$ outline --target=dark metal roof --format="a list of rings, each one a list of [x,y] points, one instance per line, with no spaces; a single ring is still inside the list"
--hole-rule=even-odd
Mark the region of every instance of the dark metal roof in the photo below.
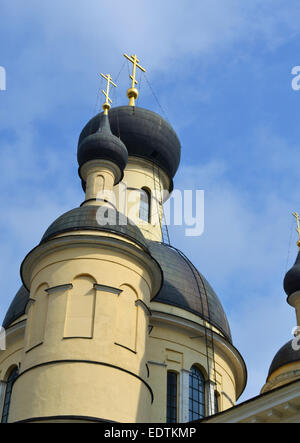
[[[170,177],[173,178],[178,168],[181,154],[181,147],[180,142],[175,132],[168,122],[167,122],[159,115],[151,111],[138,107],[123,106],[114,108],[109,111],[109,117],[111,129],[114,135],[121,138],[127,149],[129,156],[136,156],[148,159],[159,165],[163,169],[167,172]],[[103,114],[98,114],[88,122],[81,133],[79,140],[79,146],[85,138],[98,130],[100,117]]]
[[[17,293],[12,302],[7,312],[2,325],[6,330],[9,326],[11,324],[25,313],[25,309],[30,296],[28,291],[27,290],[24,286],[22,286]]]
[[[161,243],[153,242],[149,242],[148,245],[150,252],[153,257],[160,265],[162,269],[164,278],[163,286],[158,294],[153,300],[178,307],[193,313],[208,321],[222,332],[230,342],[232,342],[231,333],[227,318],[219,299],[210,285],[204,277],[184,255],[176,249]]]
[[[145,240],[139,229],[133,225],[118,226],[113,227],[109,226],[109,230],[133,239],[148,248],[153,258],[157,261],[161,268],[163,273],[163,284],[161,289],[153,301],[159,302],[179,307],[195,314],[208,321],[223,333],[230,343],[232,342],[230,329],[227,318],[219,299],[210,285],[204,277],[182,253],[176,249],[161,243],[153,242],[148,241],[146,246]],[[86,206],[68,212],[54,222],[46,232],[41,242],[45,242],[57,234],[74,230],[95,229],[106,229],[95,224],[97,207],[91,206]],[[6,328],[19,317],[25,313],[25,309],[29,296],[28,292],[23,286],[15,297],[7,313],[2,326]]]
[[[79,166],[80,167],[85,163],[92,160],[100,159],[112,161],[115,164],[123,171],[126,166],[128,158],[128,152],[123,142],[117,137],[112,134],[110,127],[109,120],[107,115],[102,114],[98,122],[98,130],[94,133],[84,138],[79,145],[77,155]]]
[[[289,296],[293,294],[295,292],[300,290],[300,252],[299,250],[294,266],[289,270],[285,276],[284,281],[284,289],[287,295]]]
[[[291,340],[285,344],[277,353],[274,358],[272,362],[269,370],[268,377],[278,369],[290,363],[299,362],[300,362],[300,349],[298,350],[294,350],[292,344],[293,340]]]
[[[41,243],[46,242],[54,236],[62,233],[81,230],[92,230],[112,232],[128,238],[135,241],[146,249],[147,247],[145,239],[139,228],[134,224],[124,215],[113,209],[105,208],[104,216],[100,225],[97,220],[97,212],[100,207],[98,206],[90,206],[86,205],[69,211],[61,216],[51,224],[42,238]]]

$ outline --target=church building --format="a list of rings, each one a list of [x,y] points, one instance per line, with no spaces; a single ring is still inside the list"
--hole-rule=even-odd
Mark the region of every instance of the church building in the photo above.
[[[85,197],[80,206],[70,210],[51,223],[38,244],[23,260],[20,271],[22,284],[7,312],[3,324],[6,334],[6,349],[0,352],[0,417],[2,423],[112,422],[119,423],[163,423],[266,422],[300,422],[300,342],[297,338],[300,333],[300,252],[293,268],[286,275],[284,285],[289,304],[295,308],[299,327],[296,331],[296,337],[280,349],[271,364],[269,373],[260,395],[246,402],[235,405],[246,387],[247,373],[245,362],[233,343],[229,324],[221,303],[211,285],[183,253],[164,239],[164,219],[163,204],[172,192],[174,177],[180,164],[181,150],[180,141],[170,124],[158,114],[135,105],[138,96],[136,69],[144,70],[136,56],[124,55],[132,64],[131,86],[127,92],[130,105],[111,108],[110,88],[116,86],[109,75],[103,75],[107,83],[103,111],[89,121],[80,134],[77,153],[80,178]]]

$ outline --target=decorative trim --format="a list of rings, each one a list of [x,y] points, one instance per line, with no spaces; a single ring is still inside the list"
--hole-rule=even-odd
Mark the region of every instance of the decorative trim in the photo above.
[[[243,419],[243,421],[254,415],[259,415],[261,411],[265,412],[270,410],[270,409],[279,407],[284,404],[286,404],[296,398],[300,387],[300,380],[298,379],[294,381],[258,395],[234,406],[233,408],[227,409],[216,414],[212,417],[207,417],[198,421],[201,423],[240,423]]]
[[[51,293],[59,292],[64,290],[68,290],[73,288],[73,286],[71,283],[67,284],[66,284],[55,286],[44,290],[49,294],[53,294]]]
[[[214,344],[227,356],[229,356],[232,363],[234,372],[237,378],[237,400],[242,395],[247,383],[247,371],[245,361],[239,352],[226,338],[214,331],[213,332]],[[159,311],[154,308],[152,311],[152,317],[151,322],[155,325],[159,322],[163,322],[170,325],[183,328],[191,333],[199,335],[199,333],[205,335],[205,328],[194,321],[169,313],[163,311]],[[234,361],[232,358],[234,356]]]
[[[113,209],[117,211],[118,211],[116,206],[112,203],[106,199],[93,198],[85,200],[83,203],[81,203],[80,207],[84,206],[87,203],[89,203],[93,201],[96,202],[101,202],[109,204],[112,208]]]
[[[42,363],[33,366],[25,370],[19,374],[18,378],[31,371],[38,368],[50,365],[72,363],[78,363],[98,365],[104,366],[118,370],[122,372],[124,372],[138,379],[139,380],[146,386],[150,393],[151,397],[151,404],[153,403],[154,399],[154,395],[152,390],[149,384],[139,376],[136,374],[123,368],[104,362],[95,361],[89,360],[69,360],[65,359],[67,360],[55,360]]]
[[[295,369],[297,370],[293,370],[282,373],[276,376],[271,380],[266,382],[261,391],[263,393],[268,391],[269,390],[274,389],[274,387],[279,386],[285,384],[287,380],[295,379],[299,379],[300,377],[300,369]],[[290,362],[292,363],[288,363],[286,364],[297,363],[295,362]]]
[[[95,282],[94,287],[94,289],[97,291],[109,292],[115,294],[119,295],[124,291],[117,288],[112,287],[104,285],[96,284]]]
[[[135,301],[135,305],[137,306],[141,306],[145,312],[148,316],[152,316],[152,312],[151,311],[145,303],[140,299],[139,299]]]
[[[153,361],[148,361],[148,365],[149,364],[160,366],[167,367],[167,365],[168,364],[159,362]]]
[[[126,235],[122,233],[117,233],[111,230],[100,231],[103,235],[94,235],[90,234],[86,235],[72,235],[58,236],[45,240],[29,252],[23,261],[21,267],[21,278],[25,288],[30,287],[30,277],[32,270],[36,264],[40,262],[41,257],[45,258],[55,250],[56,252],[67,249],[66,247],[75,248],[73,247],[92,246],[94,248],[108,246],[112,250],[116,250],[120,252],[136,262],[144,265],[147,271],[153,279],[153,293],[157,294],[162,287],[163,277],[162,269],[156,260],[152,258],[146,245],[141,243],[130,235]],[[117,234],[117,237],[110,237],[109,233]],[[121,237],[131,240],[131,242],[125,241]],[[89,230],[88,226],[85,230]]]
[[[86,337],[82,336],[73,336],[69,337],[70,336],[66,337],[63,337],[63,340],[79,339],[89,340],[93,339],[93,336],[88,336],[90,337],[84,336]]]
[[[25,349],[25,353],[28,353],[38,347],[42,345],[43,343],[43,341],[41,341],[41,342],[33,346],[26,350]]]
[[[14,422],[15,423],[29,423],[45,421],[56,420],[71,420],[69,421],[83,420],[91,422],[106,423],[117,423],[117,422],[110,420],[94,417],[87,416],[67,415],[60,415],[56,416],[35,417],[34,417]]]
[[[137,352],[128,347],[125,346],[116,342],[114,344],[127,350],[135,354],[137,354]]]

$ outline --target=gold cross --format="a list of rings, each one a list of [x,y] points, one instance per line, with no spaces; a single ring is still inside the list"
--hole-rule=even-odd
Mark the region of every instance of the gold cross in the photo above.
[[[107,115],[110,108],[111,108],[110,103],[112,103],[112,101],[109,96],[109,92],[110,86],[111,83],[114,87],[118,87],[117,86],[112,80],[112,76],[111,78],[110,74],[105,75],[101,73],[101,75],[106,81],[107,79],[107,84],[106,93],[103,89],[102,92],[106,98],[106,100],[104,104],[103,103],[104,114]]]
[[[297,227],[296,231],[298,232],[299,238],[298,242],[297,243],[297,244],[300,249],[300,223],[299,221],[300,217],[298,213],[296,212],[292,213],[292,215],[296,218],[297,222]]]
[[[133,65],[133,71],[131,76],[130,74],[130,79],[132,80],[132,84],[130,89],[127,91],[127,95],[130,101],[128,106],[135,106],[135,100],[137,99],[138,95],[138,91],[135,87],[138,83],[136,79],[136,68],[138,67],[142,72],[146,72],[146,70],[139,64],[140,62],[137,57],[136,55],[129,56],[125,53],[124,52],[124,57],[128,59]]]

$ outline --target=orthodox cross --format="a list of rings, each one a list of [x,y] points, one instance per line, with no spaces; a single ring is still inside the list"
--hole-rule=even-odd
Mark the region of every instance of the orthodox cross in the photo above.
[[[297,244],[300,249],[300,223],[299,221],[300,217],[298,213],[296,212],[292,213],[292,215],[296,218],[297,222],[297,227],[296,231],[298,232],[299,238],[298,242],[297,243]]]
[[[130,75],[130,79],[132,80],[132,84],[130,89],[128,89],[127,94],[128,97],[130,101],[129,102],[129,106],[135,106],[135,101],[138,97],[138,91],[135,87],[138,83],[136,79],[136,68],[139,68],[142,72],[146,72],[146,70],[139,64],[140,62],[137,57],[136,55],[129,56],[125,53],[124,52],[124,57],[130,61],[133,65],[133,68],[132,75]]]
[[[104,95],[106,99],[105,103],[103,104],[104,114],[107,115],[109,110],[111,107],[110,103],[112,103],[112,101],[109,96],[110,85],[112,85],[115,87],[117,87],[117,85],[113,82],[111,77],[110,74],[105,75],[101,73],[101,75],[107,82],[107,86],[106,91],[102,90],[102,92]]]

